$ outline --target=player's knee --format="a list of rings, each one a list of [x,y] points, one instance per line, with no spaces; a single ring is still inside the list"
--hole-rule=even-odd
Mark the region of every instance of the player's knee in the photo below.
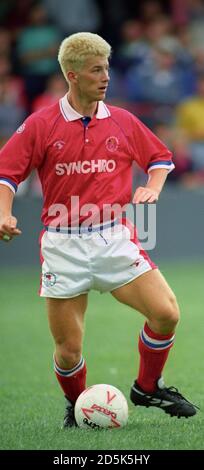
[[[63,343],[65,344],[58,345],[56,348],[56,354],[59,364],[62,368],[69,369],[71,369],[76,366],[79,362],[81,358],[81,346],[68,343]]]
[[[172,295],[168,297],[161,307],[160,312],[159,310],[157,317],[157,321],[162,325],[166,325],[164,326],[169,328],[168,329],[173,331],[175,328],[179,320],[180,316],[179,307],[175,296],[172,293]]]

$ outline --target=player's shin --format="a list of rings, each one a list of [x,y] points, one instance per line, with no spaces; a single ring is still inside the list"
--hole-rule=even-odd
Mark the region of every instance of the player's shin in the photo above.
[[[155,333],[150,329],[147,322],[140,334],[138,348],[139,348],[140,358],[139,372],[138,374],[137,383],[144,391],[149,392],[153,392],[156,388],[156,386],[158,379],[161,375],[169,353],[170,349],[173,345],[174,341],[174,333],[170,333],[166,335],[163,335]]]
[[[79,362],[74,368],[67,370],[59,367],[54,356],[54,368],[57,379],[67,399],[73,404],[75,403],[79,395],[85,390],[86,386],[86,365],[82,356]]]

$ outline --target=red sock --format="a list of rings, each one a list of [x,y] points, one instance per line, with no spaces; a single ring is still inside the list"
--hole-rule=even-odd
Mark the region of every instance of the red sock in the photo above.
[[[68,370],[60,368],[57,364],[54,357],[54,368],[57,379],[60,385],[66,396],[70,402],[75,403],[79,395],[85,390],[86,386],[86,366],[85,362],[82,357],[80,361],[73,369]]]
[[[174,333],[170,333],[167,335],[163,335],[155,333],[150,329],[146,322],[143,329],[141,332],[139,339],[139,345],[140,361],[139,372],[137,380],[138,385],[145,391],[149,392],[153,392],[156,388],[157,381],[160,377],[164,366],[168,356],[170,348],[173,346],[174,338]]]

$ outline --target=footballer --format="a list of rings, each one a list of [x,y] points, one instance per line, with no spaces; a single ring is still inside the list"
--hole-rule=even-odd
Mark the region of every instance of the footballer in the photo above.
[[[115,299],[141,313],[145,317],[144,327],[139,335],[138,344],[140,364],[130,389],[130,397],[133,405],[159,408],[171,416],[188,418],[196,414],[196,407],[173,387],[165,387],[162,372],[175,339],[175,331],[179,318],[179,308],[174,294],[158,268],[139,244],[135,230],[130,230],[130,224],[123,220],[119,209],[132,202],[132,165],[135,161],[148,176],[146,185],[136,189],[133,199],[134,204],[153,203],[157,201],[168,174],[174,167],[171,151],[136,117],[125,109],[109,105],[104,102],[109,81],[109,62],[111,47],[103,38],[96,34],[83,32],[71,35],[63,40],[60,46],[58,59],[68,87],[67,94],[54,104],[30,115],[0,151],[0,240],[8,242],[22,233],[12,212],[13,199],[19,184],[26,179],[33,169],[37,169],[42,186],[43,196],[42,222],[44,227],[40,236],[42,272],[40,295],[46,299],[49,326],[55,343],[54,366],[56,377],[66,398],[66,410],[64,420],[64,427],[76,426],[74,415],[74,405],[78,397],[86,387],[86,364],[82,349],[85,314],[90,290],[94,289],[100,292],[110,292]],[[116,204],[118,209],[116,214],[112,209]]]

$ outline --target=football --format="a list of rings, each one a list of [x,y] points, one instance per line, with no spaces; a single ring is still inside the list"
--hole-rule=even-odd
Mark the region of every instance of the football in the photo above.
[[[127,424],[128,416],[128,406],[127,401],[122,392],[114,386],[106,384],[97,384],[89,387],[81,393],[76,402],[75,407],[75,418],[77,423],[80,428],[104,429],[113,428],[119,428],[123,427]]]

